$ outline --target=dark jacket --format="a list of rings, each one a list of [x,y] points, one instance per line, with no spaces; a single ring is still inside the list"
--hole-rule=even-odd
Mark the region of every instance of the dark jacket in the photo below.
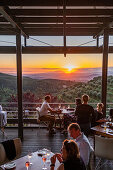
[[[73,159],[67,160],[63,162],[64,164],[64,170],[86,170],[86,168],[84,164],[84,163],[81,158],[77,158]]]
[[[75,113],[75,114],[77,117],[77,123],[80,124],[86,124],[90,123],[94,114],[94,110],[93,107],[87,104],[82,104],[78,106],[77,107]]]

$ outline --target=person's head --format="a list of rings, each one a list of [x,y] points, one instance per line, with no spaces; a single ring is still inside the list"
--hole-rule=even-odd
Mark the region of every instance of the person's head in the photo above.
[[[68,139],[64,140],[61,151],[62,151],[62,156],[63,160],[67,160],[75,158],[79,158],[80,156],[79,150],[77,145],[75,141],[71,140],[66,140]]]
[[[75,101],[75,102],[77,106],[81,104],[82,104],[81,99],[80,98],[76,98]]]
[[[87,103],[89,99],[89,96],[85,94],[82,96],[83,103]]]
[[[98,103],[97,106],[97,111],[102,112],[102,110],[104,106],[104,104],[102,103]]]
[[[46,95],[45,98],[46,101],[49,102],[51,101],[51,96],[50,95]]]
[[[71,134],[69,135],[75,139],[81,134],[81,130],[79,124],[75,123],[71,123],[68,127],[68,132]]]

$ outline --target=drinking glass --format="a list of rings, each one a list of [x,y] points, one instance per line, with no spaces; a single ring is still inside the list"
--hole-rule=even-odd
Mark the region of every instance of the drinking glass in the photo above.
[[[28,170],[29,165],[30,167],[30,162],[28,160],[25,164],[25,165],[27,169]]]
[[[28,152],[28,157],[30,165],[32,165],[31,158],[32,157],[32,153],[30,152]]]
[[[51,162],[50,159],[51,149],[47,149],[46,153],[47,155],[47,161],[45,161],[49,164]]]
[[[68,105],[68,109],[70,109],[70,105]]]
[[[105,122],[104,126],[104,130],[106,133],[106,129],[107,127]]]
[[[43,155],[42,158],[44,165],[45,166],[41,169],[46,170],[47,169],[45,165],[46,159],[47,159],[47,155]]]
[[[61,104],[59,104],[58,108],[60,111],[61,107]]]

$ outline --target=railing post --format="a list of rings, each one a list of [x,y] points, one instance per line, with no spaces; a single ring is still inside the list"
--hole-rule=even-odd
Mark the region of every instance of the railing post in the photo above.
[[[21,34],[20,30],[18,34],[17,32],[16,39],[16,51],[17,67],[17,88],[18,104],[18,137],[22,139],[23,139],[23,116],[22,101],[22,54],[21,39]]]
[[[108,46],[109,40],[109,34],[108,29],[105,29],[104,31],[104,35],[103,50],[103,55],[102,70],[102,103],[104,104],[104,108],[103,113],[104,111],[104,116],[106,116],[106,106],[107,92],[107,76],[108,62],[108,58],[109,44]]]

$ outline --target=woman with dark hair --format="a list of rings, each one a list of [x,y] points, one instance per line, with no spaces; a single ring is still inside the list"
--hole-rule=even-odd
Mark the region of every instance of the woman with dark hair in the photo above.
[[[104,104],[102,103],[98,103],[97,106],[97,112],[96,121],[102,119],[104,117],[103,110]]]
[[[95,126],[96,126],[102,122],[100,121],[99,123],[99,120],[104,118],[103,110],[104,104],[103,103],[99,103],[97,104],[97,108],[98,109],[94,110],[94,114],[92,118],[92,127]],[[97,121],[98,121],[98,122],[97,123]]]
[[[57,170],[76,170],[74,169],[79,170],[86,170],[84,163],[80,157],[80,155],[78,147],[75,141],[71,140],[66,140],[68,139],[64,140],[61,151],[63,153],[59,154],[55,154],[52,158],[51,156],[51,163],[50,168],[51,166],[50,170],[54,170],[56,159],[57,158],[61,164],[60,165]]]
[[[82,104],[81,99],[80,98],[76,98],[75,101],[76,106],[78,106]]]

